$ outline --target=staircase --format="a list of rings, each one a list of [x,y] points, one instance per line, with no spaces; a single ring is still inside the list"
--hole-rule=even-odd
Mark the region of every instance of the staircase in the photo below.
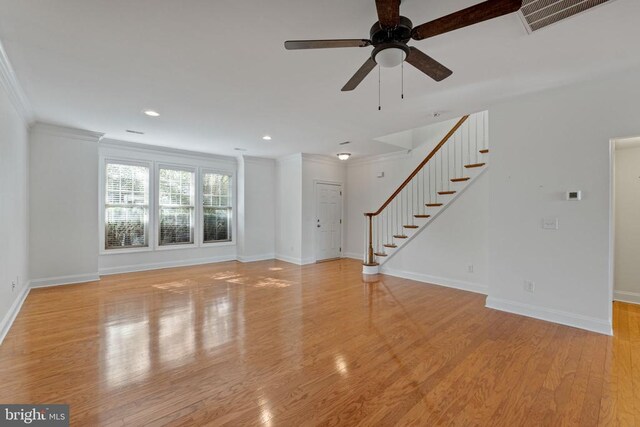
[[[488,112],[480,112],[462,117],[439,143],[387,200],[380,207],[377,211],[364,214],[367,219],[365,223],[365,246],[363,274],[377,274],[381,266],[397,253],[441,214],[486,170],[489,152],[488,137]]]

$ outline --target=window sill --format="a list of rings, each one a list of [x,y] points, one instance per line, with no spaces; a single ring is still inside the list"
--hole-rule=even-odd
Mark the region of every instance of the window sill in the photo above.
[[[153,252],[154,249],[150,247],[144,247],[140,248],[133,248],[113,249],[109,250],[103,249],[101,249],[99,254],[102,255],[110,255],[127,254],[136,253]]]
[[[233,240],[229,241],[217,242],[215,242],[202,243],[201,246],[203,248],[220,247],[227,246],[235,246],[236,242]]]
[[[191,243],[189,244],[185,244],[167,245],[163,246],[157,245],[155,248],[156,251],[167,251],[176,250],[193,249],[197,249],[198,247],[195,243]]]

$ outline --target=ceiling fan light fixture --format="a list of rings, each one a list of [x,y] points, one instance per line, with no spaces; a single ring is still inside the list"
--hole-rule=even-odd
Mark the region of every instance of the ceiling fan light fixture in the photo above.
[[[351,156],[351,153],[341,153],[337,154],[337,156],[340,160],[344,161],[348,160]]]
[[[401,64],[406,59],[407,55],[406,51],[404,49],[397,47],[389,47],[379,51],[375,54],[375,58],[376,63],[382,67],[387,68],[392,68],[397,66]]]

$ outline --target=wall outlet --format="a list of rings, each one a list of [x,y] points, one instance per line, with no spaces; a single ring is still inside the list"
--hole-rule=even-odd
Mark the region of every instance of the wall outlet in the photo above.
[[[468,273],[474,273],[474,265],[468,265]]]
[[[534,293],[535,289],[535,283],[532,281],[526,280],[524,281],[524,285],[523,287],[525,292]]]
[[[16,281],[12,281],[11,283],[12,289],[11,287],[12,292],[14,292],[16,287]]]

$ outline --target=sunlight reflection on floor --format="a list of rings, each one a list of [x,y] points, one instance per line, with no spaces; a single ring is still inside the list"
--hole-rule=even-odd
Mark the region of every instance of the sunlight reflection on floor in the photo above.
[[[285,288],[290,286],[295,283],[289,281],[272,278],[261,278],[258,282],[252,285],[253,286],[259,288]]]
[[[176,281],[152,285],[154,288],[163,290],[175,293],[183,293],[189,290],[187,289],[181,289],[183,288],[192,287],[198,283],[190,279],[180,281]]]

